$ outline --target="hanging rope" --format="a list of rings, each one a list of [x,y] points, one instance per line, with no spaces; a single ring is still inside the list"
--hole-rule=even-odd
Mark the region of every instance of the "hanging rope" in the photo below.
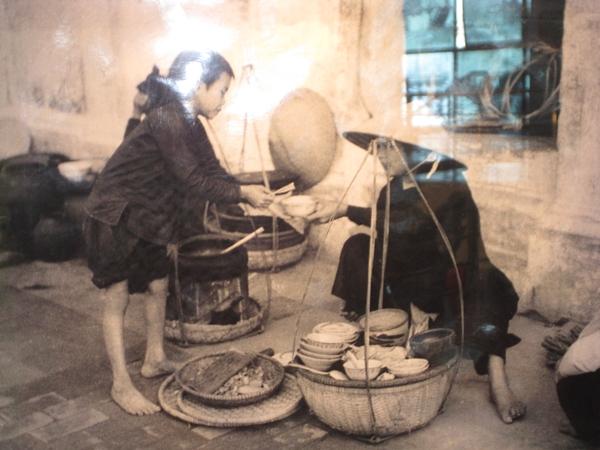
[[[357,68],[356,87],[359,99],[360,104],[364,109],[368,116],[368,119],[372,119],[373,115],[366,104],[363,93],[362,86],[361,78],[362,60],[362,51],[363,32],[364,10],[364,0],[361,0],[360,5],[360,13],[358,25],[358,31],[357,54]]]
[[[376,436],[376,420],[371,392],[369,373],[369,363],[370,333],[370,325],[369,320],[371,305],[371,298],[372,280],[375,250],[375,244],[377,237],[377,199],[378,195],[377,186],[377,145],[375,140],[372,140],[369,145],[368,154],[372,155],[373,168],[372,179],[373,177],[372,190],[370,225],[369,242],[368,269],[365,305],[364,347],[365,383],[369,408],[372,434]]]
[[[383,309],[383,301],[385,285],[385,276],[386,270],[389,239],[389,226],[390,218],[391,196],[391,190],[390,177],[386,174],[386,196],[385,201],[384,224],[384,230],[382,254],[382,266],[380,280],[378,304],[378,309]]]
[[[295,329],[292,345],[293,359],[296,355],[296,345],[304,303],[308,292],[308,290],[313,278],[317,263],[319,259],[322,247],[330,232],[340,207],[363,167],[369,155],[366,151],[365,154],[358,168],[354,174],[351,180],[345,189],[342,195],[339,199],[333,212],[327,221],[327,228],[324,234],[319,241],[317,247],[314,260],[313,261],[310,272],[304,287],[300,302],[299,312],[296,320]]]
[[[439,233],[451,259],[456,276],[459,296],[460,316],[460,324],[461,328],[460,339],[460,356],[459,363],[462,358],[464,349],[464,305],[463,286],[458,266],[451,244],[447,235],[436,215],[422,191],[420,186],[413,173],[415,169],[414,167],[411,169],[405,159],[402,150],[397,146],[395,141],[392,138],[391,142],[394,148],[399,154],[406,172],[415,186]]]
[[[270,273],[267,271],[264,272],[267,294],[267,304],[263,314],[263,324],[266,324],[269,317],[272,298],[272,282]],[[231,169],[226,159],[221,145],[211,123],[207,121],[208,128],[209,128],[221,158],[228,172],[232,174]],[[264,250],[259,250],[259,255],[265,268],[267,265],[268,261]],[[258,227],[257,226],[251,215],[247,215],[251,225],[252,230],[256,231]],[[219,223],[218,212],[215,207],[214,214],[217,221]],[[208,216],[205,213],[205,224]],[[220,224],[218,224],[218,228],[221,229]],[[208,211],[206,207],[204,211]]]

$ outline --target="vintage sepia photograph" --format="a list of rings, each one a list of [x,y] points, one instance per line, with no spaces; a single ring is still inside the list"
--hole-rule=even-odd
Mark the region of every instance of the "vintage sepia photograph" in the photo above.
[[[600,447],[600,134],[600,54],[594,46],[600,37],[600,1],[591,0],[0,0],[0,449],[146,450],[380,449],[579,449]]]

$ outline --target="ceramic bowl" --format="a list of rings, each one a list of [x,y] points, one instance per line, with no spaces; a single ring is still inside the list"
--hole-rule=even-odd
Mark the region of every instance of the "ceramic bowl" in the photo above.
[[[406,348],[399,346],[386,347],[378,345],[371,345],[369,348],[369,359],[375,359],[384,362],[392,362],[401,361],[406,358]],[[351,351],[358,360],[364,358],[364,346],[359,346],[357,347],[353,347]]]
[[[360,359],[356,361],[356,363],[352,361],[348,361],[343,364],[344,369],[346,374],[350,379],[355,380],[365,380],[366,378],[365,374],[366,374],[364,365],[365,363],[363,359]],[[379,361],[374,359],[369,359],[368,363],[369,367],[368,374],[368,379],[371,380],[375,379],[379,374],[383,368],[383,364]]]
[[[429,368],[429,363],[426,359],[416,358],[408,359],[391,364],[387,366],[389,371],[394,375],[398,377],[403,377],[415,375],[421,373],[425,371]]]
[[[403,309],[387,308],[369,312],[369,324],[370,332],[383,332],[400,327],[405,324],[408,324],[408,315]],[[360,317],[358,322],[361,328],[364,329],[366,318],[364,315]]]
[[[408,321],[400,326],[385,330],[379,331],[374,331],[370,330],[370,337],[396,339],[407,335],[409,328]]]
[[[297,352],[297,354],[300,359],[306,366],[322,371],[326,371],[330,369],[340,358],[328,359],[314,358],[307,355],[301,352]]]
[[[341,381],[345,381],[349,380],[349,379],[346,374],[342,372],[337,370],[332,370],[334,371],[330,371],[329,374],[333,379]]]
[[[295,195],[281,200],[280,203],[282,207],[286,214],[293,217],[305,217],[309,215],[315,211],[317,206],[317,202],[310,196],[306,195]]]
[[[64,162],[58,165],[58,170],[62,176],[70,181],[77,183],[84,181],[85,177],[91,172],[92,166],[92,162],[88,160],[81,160],[77,161],[72,161]]]
[[[302,339],[301,338],[299,345],[300,349],[305,350],[308,352],[317,353],[315,354],[334,356],[343,354],[344,347],[337,346],[329,347],[325,346],[313,345]]]
[[[409,345],[413,354],[416,356],[430,360],[435,358],[450,349],[454,344],[455,333],[452,329],[444,328],[438,328],[434,329],[431,329],[413,336],[409,339]]]
[[[341,353],[333,354],[326,354],[318,352],[313,352],[304,348],[304,347],[300,346],[298,350],[298,352],[303,354],[304,355],[317,359],[328,360],[337,360],[341,359],[342,355]]]
[[[348,341],[348,337],[344,335],[333,334],[327,333],[310,333],[303,338],[308,342],[313,345],[326,344],[334,344],[343,347]]]
[[[313,328],[313,332],[318,333],[343,334],[341,335],[352,335],[357,333],[360,331],[355,325],[345,322],[324,322],[318,324]]]

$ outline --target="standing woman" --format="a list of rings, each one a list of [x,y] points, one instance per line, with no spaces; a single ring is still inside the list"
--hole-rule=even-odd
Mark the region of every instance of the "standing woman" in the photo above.
[[[234,74],[229,63],[216,52],[182,52],[174,60],[165,83],[167,88],[159,106],[148,112],[145,120],[130,131],[111,157],[96,181],[86,205],[87,218],[84,227],[89,266],[93,274],[92,281],[102,291],[105,304],[103,319],[104,342],[111,365],[113,382],[111,392],[112,399],[128,413],[142,415],[157,412],[159,407],[147,399],[135,388],[127,371],[123,335],[125,314],[131,293],[145,293],[145,308],[147,343],[141,375],[148,378],[173,372],[174,367],[164,354],[163,335],[169,264],[166,248],[179,240],[185,209],[203,206],[206,201],[231,203],[246,201],[257,207],[268,207],[273,195],[261,186],[240,186],[219,164],[204,128],[197,116],[213,119],[220,111]]]

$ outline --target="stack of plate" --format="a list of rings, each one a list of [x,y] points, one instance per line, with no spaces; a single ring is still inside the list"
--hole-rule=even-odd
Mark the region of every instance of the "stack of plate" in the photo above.
[[[429,364],[428,360],[420,358],[412,358],[403,360],[387,365],[388,370],[396,377],[405,377],[415,375],[424,372],[429,368]]]
[[[370,343],[382,345],[404,345],[406,342],[409,328],[408,315],[404,310],[400,309],[387,308],[374,311],[369,313],[369,329]],[[359,325],[363,330],[365,327],[366,316],[362,316],[359,320]]]
[[[353,325],[341,322],[325,322],[314,327],[312,332],[301,338],[297,355],[306,366],[323,371],[327,371],[337,362],[341,360],[344,352],[349,345],[356,341],[359,332],[357,328]]]

